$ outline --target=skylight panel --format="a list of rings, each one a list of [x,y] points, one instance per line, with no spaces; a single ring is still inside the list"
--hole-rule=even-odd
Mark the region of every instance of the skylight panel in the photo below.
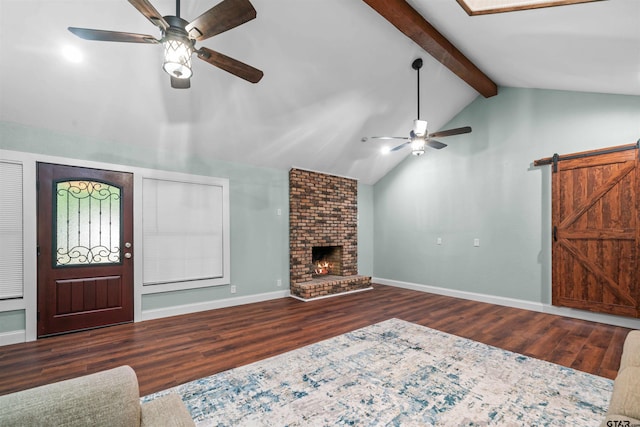
[[[603,1],[601,0],[457,0],[458,2],[469,15],[489,14],[546,7],[566,5],[591,2],[596,1]]]

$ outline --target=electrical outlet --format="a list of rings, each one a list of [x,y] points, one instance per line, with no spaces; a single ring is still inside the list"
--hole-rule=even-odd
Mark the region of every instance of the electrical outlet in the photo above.
[[[283,215],[282,214],[282,212],[281,208],[279,208],[276,210],[276,214],[279,216]]]
[[[442,239],[441,237],[437,237],[436,242],[437,245],[442,245]]]
[[[480,245],[480,239],[478,238],[474,238],[473,245],[475,247],[479,247]]]
[[[235,294],[237,290],[236,285],[231,285],[230,288],[230,293]]]
[[[281,279],[277,279],[277,286],[280,287],[282,286],[282,281]]]

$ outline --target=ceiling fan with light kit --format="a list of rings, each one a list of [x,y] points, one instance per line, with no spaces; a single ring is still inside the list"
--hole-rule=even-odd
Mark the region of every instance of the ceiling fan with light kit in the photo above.
[[[223,0],[190,22],[180,18],[180,0],[176,0],[176,16],[162,16],[148,0],[127,0],[151,22],[161,30],[162,37],[158,39],[150,35],[124,32],[68,27],[69,31],[79,37],[87,40],[117,42],[164,44],[164,59],[163,68],[171,77],[171,87],[181,89],[189,88],[192,74],[191,59],[193,52],[202,60],[252,83],[257,83],[263,77],[263,72],[251,66],[205,47],[196,48],[195,43],[206,39],[241,25],[255,18],[256,12],[249,0]]]
[[[419,70],[422,68],[423,62],[421,58],[416,58],[412,64],[412,68],[417,72],[417,118],[414,122],[414,127],[410,132],[408,137],[373,136],[372,139],[392,140],[397,139],[407,141],[389,150],[392,152],[397,151],[407,146],[411,147],[413,155],[420,156],[424,154],[427,146],[436,149],[442,149],[448,145],[432,138],[439,138],[469,133],[473,130],[469,126],[440,131],[428,134],[427,131],[427,121],[420,119],[420,85]],[[361,140],[365,142],[369,139],[365,137]]]

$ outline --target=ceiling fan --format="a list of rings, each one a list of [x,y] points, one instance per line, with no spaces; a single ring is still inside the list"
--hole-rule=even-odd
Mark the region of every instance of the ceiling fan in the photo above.
[[[176,16],[161,16],[148,0],[128,0],[134,7],[161,30],[162,37],[157,39],[150,35],[142,34],[71,27],[67,29],[82,39],[99,41],[164,44],[164,59],[163,68],[171,77],[171,87],[181,89],[190,88],[191,66],[191,57],[193,53],[206,62],[252,83],[257,83],[263,77],[263,72],[239,61],[205,47],[196,48],[195,43],[206,39],[238,26],[255,18],[256,12],[249,0],[224,0],[189,23],[180,17],[180,0],[176,0]]]
[[[414,122],[414,127],[410,132],[409,137],[396,137],[378,136],[370,137],[374,139],[399,139],[407,141],[389,150],[390,151],[396,151],[410,145],[412,149],[412,154],[418,156],[424,154],[426,146],[437,149],[442,149],[448,145],[431,138],[437,138],[458,135],[472,132],[471,126],[461,127],[427,134],[427,121],[420,120],[420,86],[419,71],[423,64],[422,58],[417,58],[412,62],[412,67],[417,73],[417,118]],[[363,141],[367,140],[366,136]]]

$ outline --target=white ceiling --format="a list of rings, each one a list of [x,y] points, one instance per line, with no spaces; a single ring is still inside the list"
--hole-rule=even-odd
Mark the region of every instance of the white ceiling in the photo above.
[[[264,78],[255,86],[195,58],[190,90],[171,89],[168,76],[161,69],[162,48],[156,45],[94,42],[77,38],[65,29],[72,26],[150,34],[160,38],[159,30],[124,0],[0,0],[0,119],[99,141],[133,144],[183,162],[191,158],[225,160],[283,169],[293,166],[358,178],[362,183],[373,184],[409,154],[407,149],[386,156],[379,154],[382,142],[361,142],[362,136],[381,135],[405,136],[416,117],[415,73],[410,64],[418,56],[426,61],[421,73],[421,118],[428,120],[430,133],[440,129],[479,94],[405,36],[361,0],[252,0],[258,18],[200,44],[264,70]],[[516,12],[469,17],[455,0],[409,0],[410,4],[498,85],[640,95],[640,0],[613,0]],[[189,21],[216,4],[216,0],[182,0],[182,17]],[[79,64],[70,63],[59,54],[67,44],[80,49],[85,59]],[[174,15],[174,0],[151,0],[159,13]],[[464,143],[464,135],[448,138],[447,143]]]

